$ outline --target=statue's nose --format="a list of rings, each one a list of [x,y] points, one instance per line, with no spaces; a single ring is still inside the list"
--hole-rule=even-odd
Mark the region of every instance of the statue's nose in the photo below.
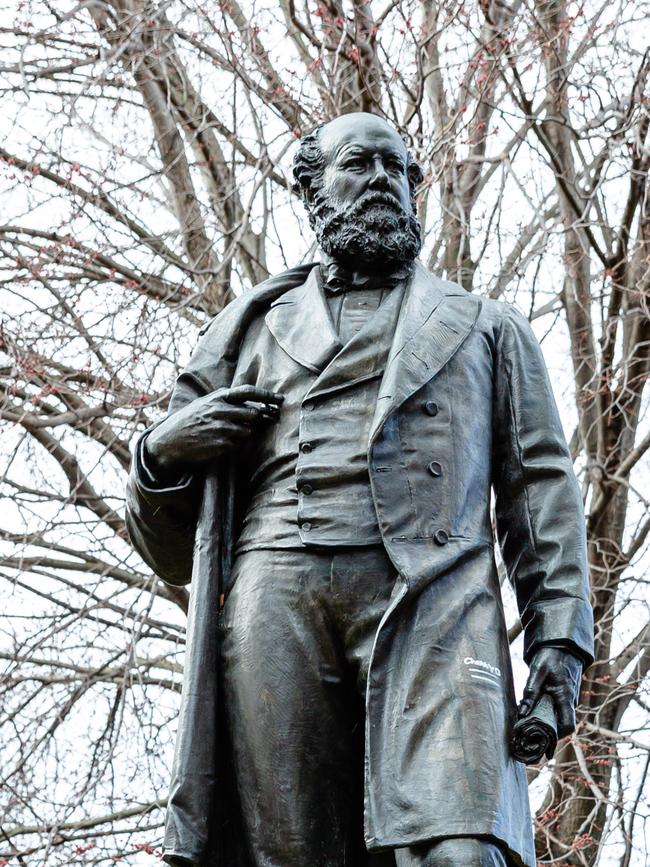
[[[376,161],[373,172],[369,185],[373,189],[379,189],[384,190],[389,188],[389,177],[383,165],[380,161]]]

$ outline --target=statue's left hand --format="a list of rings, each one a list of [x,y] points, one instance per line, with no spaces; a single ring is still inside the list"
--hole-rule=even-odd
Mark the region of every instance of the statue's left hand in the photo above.
[[[547,694],[552,698],[558,725],[558,737],[562,738],[572,733],[576,726],[575,710],[578,701],[582,671],[582,663],[579,658],[563,648],[547,646],[541,646],[531,659],[528,679],[518,711],[520,717],[525,717],[530,713],[535,704],[543,694]]]

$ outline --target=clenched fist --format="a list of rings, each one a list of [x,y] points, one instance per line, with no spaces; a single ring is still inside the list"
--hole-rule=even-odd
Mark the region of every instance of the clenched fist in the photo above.
[[[526,717],[543,694],[547,694],[552,699],[558,726],[558,736],[562,738],[574,731],[576,724],[575,710],[578,701],[582,671],[582,661],[570,652],[561,648],[549,646],[541,646],[531,659],[529,676],[519,708],[519,717]]]
[[[145,452],[159,470],[167,472],[180,466],[201,463],[221,456],[250,434],[261,421],[276,419],[283,400],[283,395],[252,386],[240,386],[229,389],[220,389],[193,401],[186,406],[169,416],[151,430],[145,441]]]

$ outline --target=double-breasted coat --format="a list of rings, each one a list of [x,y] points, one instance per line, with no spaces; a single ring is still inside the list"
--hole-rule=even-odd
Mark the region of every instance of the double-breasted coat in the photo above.
[[[525,318],[509,305],[471,295],[457,285],[436,278],[418,263],[407,288],[381,382],[368,441],[368,466],[373,499],[384,546],[400,577],[376,636],[366,689],[365,836],[368,849],[394,848],[443,837],[485,835],[504,843],[516,864],[535,865],[525,768],[510,756],[508,738],[516,714],[509,649],[496,564],[490,505],[493,494],[498,541],[508,575],[514,586],[524,629],[524,655],[527,661],[541,643],[563,643],[588,661],[593,651],[593,620],[588,598],[584,524],[581,497],[539,346]],[[167,582],[178,585],[192,580],[187,658],[176,755],[167,819],[166,851],[201,865],[227,866],[214,852],[215,828],[222,826],[230,797],[219,776],[218,697],[216,630],[219,594],[237,520],[236,454],[210,473],[200,508],[203,479],[190,475],[168,489],[149,482],[137,457],[129,480],[127,519],[133,542],[146,561]],[[212,390],[232,384],[240,370],[260,369],[249,362],[255,349],[246,336],[265,327],[291,363],[322,366],[322,332],[300,289],[314,266],[308,264],[266,281],[232,302],[209,326],[174,389],[169,412]],[[268,382],[255,378],[250,384],[269,387]]]

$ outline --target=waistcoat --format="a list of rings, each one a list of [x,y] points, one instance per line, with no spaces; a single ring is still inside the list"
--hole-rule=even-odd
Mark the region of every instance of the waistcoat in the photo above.
[[[262,349],[250,356],[266,366],[265,378],[254,383],[285,395],[279,419],[265,428],[250,447],[243,463],[251,468],[249,500],[236,549],[238,553],[256,548],[371,545],[382,544],[370,487],[367,460],[368,437],[379,388],[400,311],[405,286],[393,287],[363,327],[343,347],[336,337],[317,276],[313,271],[304,287],[299,288],[296,305],[287,304],[284,295],[266,316],[265,327],[252,340],[261,341]],[[303,329],[299,341],[313,340],[317,346],[328,342],[325,321],[329,323],[330,351],[325,353],[319,369],[301,364],[292,341],[297,326]],[[262,346],[270,337],[274,345]]]

